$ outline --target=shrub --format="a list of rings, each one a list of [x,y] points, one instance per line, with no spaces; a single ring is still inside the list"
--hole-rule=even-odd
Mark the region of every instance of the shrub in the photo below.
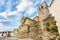
[[[58,32],[58,30],[57,26],[54,26],[50,29],[53,31]]]

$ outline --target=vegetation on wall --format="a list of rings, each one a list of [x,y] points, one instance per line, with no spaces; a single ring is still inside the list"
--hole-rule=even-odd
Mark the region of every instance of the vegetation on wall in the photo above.
[[[51,28],[52,30],[53,31],[58,32],[58,29],[56,25]]]
[[[49,31],[58,32],[58,28],[55,24],[53,27],[46,27],[46,30]]]

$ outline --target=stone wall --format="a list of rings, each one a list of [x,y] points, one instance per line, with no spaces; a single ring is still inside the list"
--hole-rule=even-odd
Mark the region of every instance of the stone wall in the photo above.
[[[21,26],[19,26],[19,27],[15,32],[16,37],[21,38],[29,38],[37,40],[41,40],[39,39],[44,40],[58,40],[57,37],[59,37],[58,26],[56,26],[56,22],[54,18],[55,17],[51,15],[47,5],[46,2],[43,2],[39,8],[38,9],[38,16],[36,16],[36,17],[32,19],[25,17],[22,18]]]
[[[38,21],[39,21],[39,16],[37,16],[33,18],[33,20]]]

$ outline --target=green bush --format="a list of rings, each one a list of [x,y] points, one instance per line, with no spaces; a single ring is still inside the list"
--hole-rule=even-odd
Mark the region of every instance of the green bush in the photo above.
[[[58,30],[57,26],[54,26],[50,29],[53,31],[58,32]]]
[[[58,28],[55,24],[55,26],[48,28],[50,27],[46,27],[46,30],[49,31],[58,32]]]

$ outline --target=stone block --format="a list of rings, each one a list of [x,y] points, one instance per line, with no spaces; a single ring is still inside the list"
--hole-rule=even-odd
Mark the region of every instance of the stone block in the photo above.
[[[36,29],[36,27],[35,26],[31,26],[29,30],[31,31],[35,31]]]
[[[28,32],[28,26],[24,26],[20,27],[19,31],[22,32]]]
[[[36,39],[37,39],[38,35],[39,34],[35,31],[30,31],[29,34],[29,38]]]
[[[28,38],[28,33],[26,32],[20,32],[20,34],[19,32],[17,36],[20,38]]]

